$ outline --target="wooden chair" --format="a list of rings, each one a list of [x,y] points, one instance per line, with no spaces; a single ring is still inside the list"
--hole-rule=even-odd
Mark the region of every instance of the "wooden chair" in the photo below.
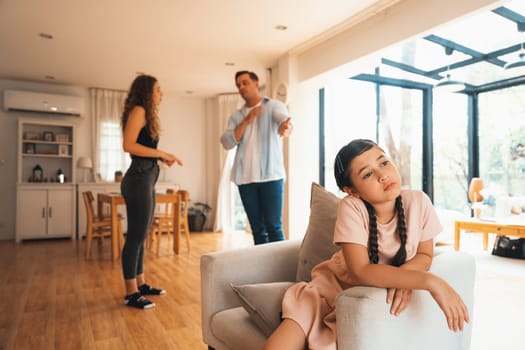
[[[97,213],[94,208],[94,197],[91,191],[84,191],[82,194],[86,210],[86,220],[87,224],[86,229],[86,245],[85,254],[86,258],[90,256],[91,251],[92,241],[96,237],[99,241],[99,246],[102,242],[102,239],[106,237],[111,237],[111,217],[104,217],[102,213]],[[121,218],[119,216],[119,223],[118,230],[119,238],[118,240],[120,249],[123,246],[124,240]]]
[[[181,232],[185,235],[187,246],[188,251],[190,251],[190,243],[188,217],[188,212],[190,196],[188,191],[184,190],[180,190],[176,193],[178,193],[180,204],[181,205],[180,212],[180,226]]]
[[[150,230],[149,237],[147,241],[147,247],[151,248],[154,242],[156,242],[156,252],[159,253],[160,247],[160,238],[164,233],[168,235],[168,240],[170,240],[170,235],[174,233],[173,227],[174,215],[180,215],[180,227],[177,233],[185,233],[188,252],[190,249],[189,230],[187,217],[189,201],[189,192],[184,190],[175,192],[173,189],[167,189],[166,194],[177,194],[180,206],[177,211],[173,206],[173,203],[166,203],[164,206],[163,211],[157,212],[154,215],[153,221]]]

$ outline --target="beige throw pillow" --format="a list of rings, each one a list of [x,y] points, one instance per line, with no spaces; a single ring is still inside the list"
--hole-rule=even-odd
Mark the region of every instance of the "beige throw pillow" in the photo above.
[[[251,319],[263,333],[268,338],[279,325],[281,321],[282,300],[285,293],[288,288],[296,282],[275,282],[273,283],[267,283],[240,285],[230,285],[239,298],[241,304],[248,313]]]
[[[325,189],[317,183],[312,183],[311,191],[310,212],[309,224],[300,249],[297,273],[296,278],[297,281],[311,281],[311,271],[314,266],[321,262],[329,259],[340,248],[332,243],[338,205],[340,198]]]

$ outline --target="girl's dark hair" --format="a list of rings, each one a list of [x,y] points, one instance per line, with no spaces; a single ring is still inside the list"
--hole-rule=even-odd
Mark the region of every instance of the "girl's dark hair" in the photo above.
[[[146,124],[149,133],[152,139],[157,140],[159,139],[160,131],[160,124],[157,112],[157,108],[153,102],[153,90],[154,84],[158,81],[155,77],[148,75],[138,75],[132,83],[127,96],[124,107],[121,120],[122,128],[124,131],[131,110],[136,106],[144,107],[146,116]]]
[[[343,191],[344,187],[352,187],[349,171],[350,165],[353,159],[358,156],[374,147],[378,146],[375,142],[365,139],[356,139],[341,148],[336,156],[334,166],[334,175],[338,188]],[[400,237],[401,245],[390,265],[396,266],[400,266],[406,261],[406,244],[407,238],[405,216],[401,196],[397,196],[395,206],[398,217],[397,231]],[[371,204],[363,200],[369,214],[370,228],[368,246],[369,259],[372,264],[377,264],[379,260],[377,221],[374,208]]]

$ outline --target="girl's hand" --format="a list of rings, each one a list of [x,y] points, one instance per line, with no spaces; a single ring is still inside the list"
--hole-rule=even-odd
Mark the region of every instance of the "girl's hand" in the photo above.
[[[438,304],[441,309],[444,313],[450,330],[455,331],[462,331],[465,322],[468,323],[469,319],[468,309],[459,295],[450,285],[443,280],[436,277],[436,282],[435,287],[429,290],[432,296]]]
[[[407,307],[411,301],[412,291],[413,290],[403,289],[389,288],[391,289],[387,289],[387,298],[386,300],[387,304],[391,304],[390,311],[391,315],[399,316]]]
[[[172,154],[165,152],[161,151],[160,153],[161,153],[160,157],[161,161],[170,167],[175,163],[181,166],[183,165],[182,161]]]

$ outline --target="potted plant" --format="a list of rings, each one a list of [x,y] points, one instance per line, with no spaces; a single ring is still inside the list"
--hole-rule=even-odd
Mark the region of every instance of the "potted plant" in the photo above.
[[[200,202],[196,202],[188,208],[188,218],[189,230],[192,232],[203,232],[206,223],[207,215],[210,212],[211,208],[208,204]]]

